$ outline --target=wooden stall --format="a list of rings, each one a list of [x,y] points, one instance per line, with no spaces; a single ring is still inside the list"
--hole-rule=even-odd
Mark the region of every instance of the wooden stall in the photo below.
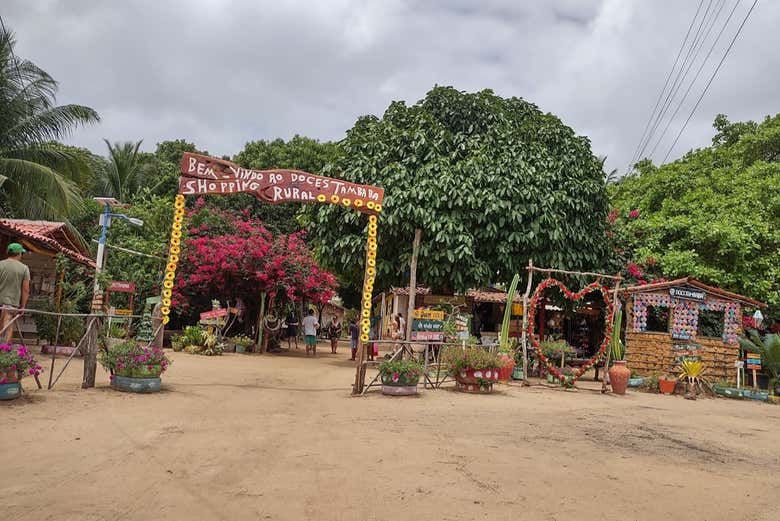
[[[506,291],[495,288],[489,287],[469,290],[467,293],[468,299],[471,304],[471,313],[473,317],[473,323],[472,327],[474,334],[480,338],[483,344],[491,344],[497,341],[501,329],[507,297]],[[510,338],[518,338],[522,335],[523,307],[522,303],[523,299],[522,295],[516,294],[513,302],[509,332]]]
[[[688,277],[666,282],[630,287],[623,290],[627,295],[625,327],[626,358],[628,367],[641,376],[662,375],[676,375],[680,361],[686,359],[701,360],[705,368],[704,377],[713,380],[726,380],[732,382],[736,380],[735,362],[739,359],[739,347],[737,339],[742,332],[743,305],[753,308],[766,306],[762,302],[714,287],[706,285],[692,278]]]
[[[59,299],[57,292],[58,282],[64,274],[57,272],[56,255],[61,254],[85,266],[95,267],[87,244],[68,223],[19,219],[0,219],[0,252],[5,259],[7,245],[12,242],[20,243],[29,252],[23,256],[22,262],[30,268],[30,288],[29,305],[33,306],[38,302],[53,302],[56,308]],[[29,313],[21,319],[20,326],[26,338],[36,332],[35,322]]]

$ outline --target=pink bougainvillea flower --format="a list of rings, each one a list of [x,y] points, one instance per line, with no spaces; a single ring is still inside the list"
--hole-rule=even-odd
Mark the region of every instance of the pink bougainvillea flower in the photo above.
[[[640,212],[638,209],[634,209],[629,212],[629,217],[633,219],[637,218],[640,216]]]

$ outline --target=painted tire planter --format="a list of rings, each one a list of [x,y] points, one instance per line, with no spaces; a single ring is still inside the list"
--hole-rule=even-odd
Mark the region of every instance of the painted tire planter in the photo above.
[[[393,375],[389,373],[383,373],[381,377],[382,384],[382,393],[386,395],[395,396],[402,396],[417,395],[417,387],[419,380],[419,375],[412,376],[411,378],[404,374],[398,374],[397,379],[393,380]]]
[[[0,380],[3,380],[3,384],[11,384],[19,382],[18,373],[16,369],[2,368],[4,369],[0,369]]]
[[[630,378],[628,381],[628,387],[631,388],[635,388],[640,387],[645,384],[644,383],[644,378]]]
[[[456,390],[463,392],[481,394],[487,394],[492,392],[494,383],[498,381],[499,373],[499,369],[491,369],[477,370],[469,368],[464,368],[455,374],[456,384]]]
[[[11,383],[0,384],[0,400],[10,400],[18,398],[21,394],[21,385],[18,381]]]
[[[121,391],[137,393],[148,393],[159,392],[161,387],[161,378],[159,377],[140,378],[117,375],[111,375],[111,388]]]
[[[246,347],[241,345],[236,344],[235,347],[235,352],[238,353],[245,353],[246,351]]]
[[[511,376],[513,380],[523,380],[523,370],[521,366],[515,366],[512,372]]]

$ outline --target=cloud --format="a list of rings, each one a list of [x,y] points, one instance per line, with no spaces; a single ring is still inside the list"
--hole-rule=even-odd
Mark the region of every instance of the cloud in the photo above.
[[[145,150],[166,139],[185,138],[215,154],[236,154],[247,141],[304,134],[321,139],[340,139],[360,114],[381,114],[392,100],[417,101],[436,83],[471,91],[489,88],[504,96],[520,96],[559,116],[578,133],[590,137],[595,154],[608,156],[607,167],[625,170],[699,2],[621,0],[516,2],[509,0],[466,1],[394,0],[369,2],[353,0],[271,2],[214,0],[97,2],[85,0],[6,0],[2,14],[6,25],[17,33],[17,53],[36,62],[60,81],[59,103],[84,103],[101,112],[102,124],[75,132],[70,141],[104,154],[103,137],[116,141],[144,139]],[[712,118],[721,111],[734,120],[756,119],[777,111],[776,86],[780,69],[780,36],[772,25],[780,13],[779,3],[760,3],[671,157],[710,142]],[[740,6],[707,68],[652,157],[661,160],[750,2]],[[717,30],[736,0],[727,0]]]

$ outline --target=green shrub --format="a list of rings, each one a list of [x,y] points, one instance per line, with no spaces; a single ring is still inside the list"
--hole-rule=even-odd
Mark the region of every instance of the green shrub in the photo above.
[[[444,361],[451,371],[456,372],[468,368],[476,370],[494,369],[498,369],[502,367],[503,363],[496,354],[493,354],[481,348],[475,347],[470,347],[465,349],[454,347],[448,349],[444,355]]]

